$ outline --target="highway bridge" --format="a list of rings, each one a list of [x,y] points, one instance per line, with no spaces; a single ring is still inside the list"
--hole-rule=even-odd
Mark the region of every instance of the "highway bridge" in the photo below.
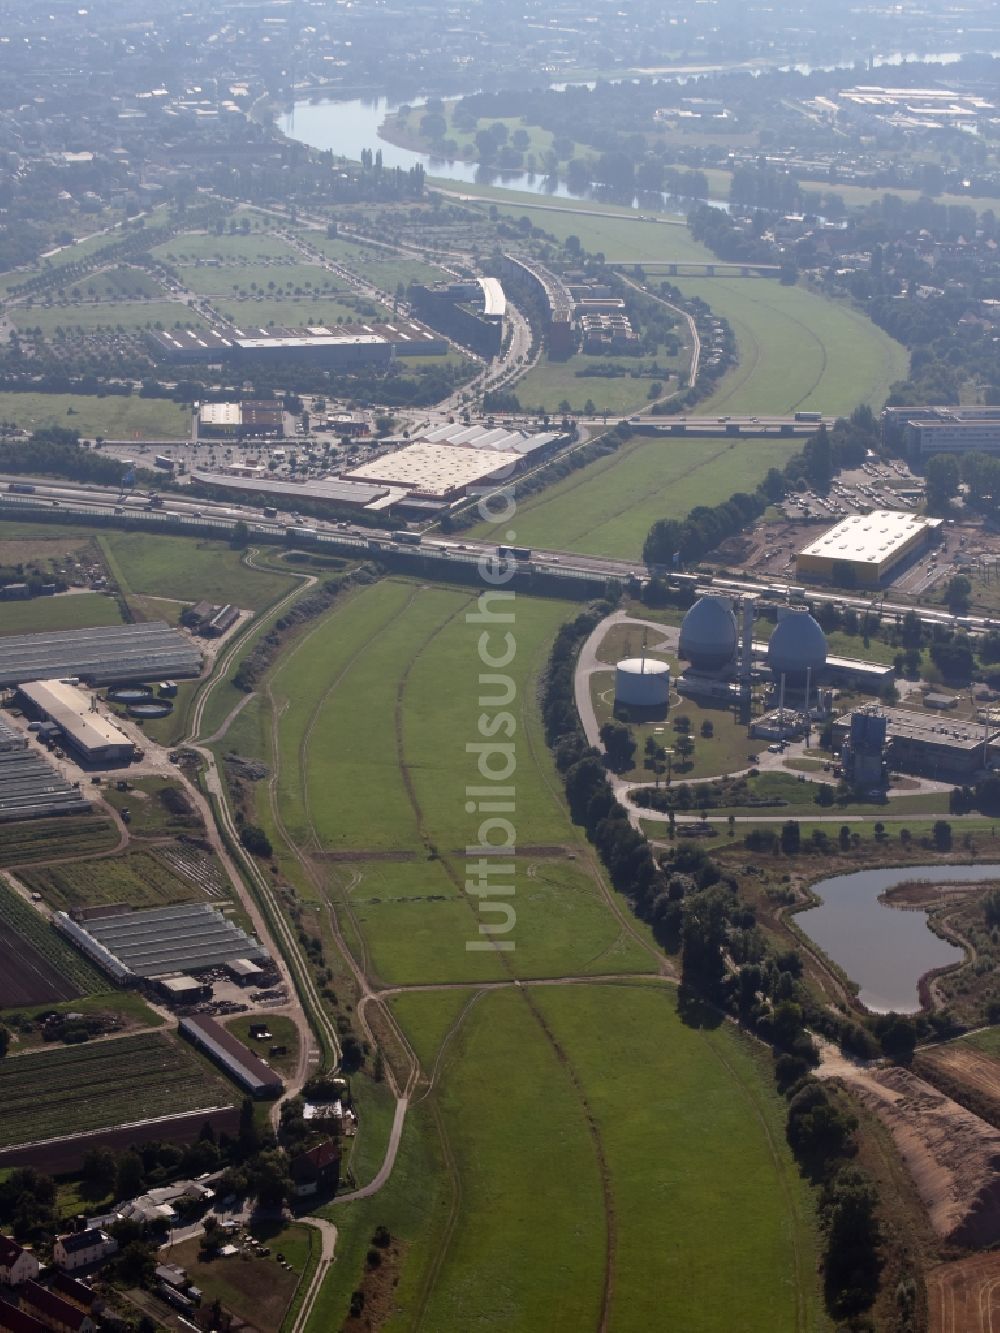
[[[395,560],[427,570],[426,561],[442,561],[441,575],[446,576],[446,566],[475,566],[485,558],[498,556],[495,542],[475,540],[464,535],[414,534],[415,545],[395,541],[392,531],[283,515],[271,520],[261,519],[256,508],[202,500],[189,500],[172,493],[163,496],[163,508],[146,509],[147,495],[120,496],[113,488],[85,486],[72,482],[0,475],[0,519],[47,518],[51,521],[93,522],[102,526],[229,538],[238,522],[246,523],[251,541],[323,550],[359,557],[392,554]],[[881,592],[866,596],[822,588],[803,588],[778,582],[714,576],[684,576],[696,593],[714,591],[733,596],[748,595],[780,601],[828,601],[891,621],[916,608],[925,627],[959,625],[972,635],[1000,627],[990,617],[964,616],[958,619],[947,611],[888,601]],[[593,595],[598,597],[609,579],[648,579],[654,572],[640,560],[631,561],[535,548],[521,564],[526,571],[593,585]],[[34,485],[32,494],[12,493],[5,489],[9,483]]]

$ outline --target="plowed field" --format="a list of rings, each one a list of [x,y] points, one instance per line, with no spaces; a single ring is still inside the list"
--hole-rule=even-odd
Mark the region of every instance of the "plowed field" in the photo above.
[[[1000,1329],[1000,1254],[993,1253],[939,1266],[928,1273],[927,1283],[930,1333],[998,1333]]]

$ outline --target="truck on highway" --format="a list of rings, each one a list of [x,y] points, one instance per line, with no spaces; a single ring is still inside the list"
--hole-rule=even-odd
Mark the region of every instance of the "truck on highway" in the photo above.
[[[10,482],[7,487],[8,492],[19,494],[31,494],[35,493],[36,489],[35,485],[26,483]]]
[[[514,546],[498,545],[497,550],[498,555],[502,558],[511,558],[524,561],[530,560],[532,555],[532,548],[521,546]]]
[[[822,421],[822,414],[818,411],[796,411],[794,414],[794,421],[804,423],[818,423]]]
[[[277,517],[278,511],[276,507],[272,506],[265,506],[263,509],[263,516],[266,518],[272,519]]]
[[[405,530],[398,530],[391,533],[391,541],[398,543],[412,545],[419,545],[422,539],[420,533],[412,532]]]
[[[157,454],[154,458],[154,467],[173,472],[175,465],[173,460],[164,455]]]
[[[164,498],[157,493],[151,492],[148,498],[148,507],[155,509],[164,508]]]

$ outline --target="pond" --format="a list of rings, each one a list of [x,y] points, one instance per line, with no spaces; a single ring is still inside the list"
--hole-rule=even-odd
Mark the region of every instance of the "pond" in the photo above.
[[[880,902],[878,897],[893,886],[908,882],[953,883],[984,882],[1000,878],[1000,864],[979,865],[931,865],[872,869],[826,879],[811,887],[822,903],[796,915],[796,924],[860,987],[859,998],[870,1011],[911,1013],[919,1010],[918,981],[926,972],[962,961],[964,950],[937,937],[929,928],[925,911],[896,909]]]

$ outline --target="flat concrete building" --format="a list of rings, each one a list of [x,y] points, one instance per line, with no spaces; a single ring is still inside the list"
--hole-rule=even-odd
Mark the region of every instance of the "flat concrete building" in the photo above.
[[[843,575],[848,572],[858,586],[877,587],[905,559],[938,538],[941,520],[898,511],[875,510],[870,513],[849,515],[801,550],[795,558],[798,577],[827,582],[843,582]]]
[[[134,757],[136,748],[133,742],[116,724],[96,710],[89,692],[59,679],[23,683],[19,692],[22,698],[37,715],[57,724],[67,746],[87,763],[106,764],[129,763]]]
[[[882,416],[883,438],[890,447],[904,450],[911,458],[924,459],[939,453],[963,453],[973,451],[991,454],[1000,453],[1000,407],[970,406],[927,406],[886,408]]]
[[[474,483],[487,480],[521,462],[520,453],[467,448],[459,446],[425,443],[416,443],[374,460],[346,474],[345,479],[377,482],[403,488],[417,495],[444,498],[461,495]]]

